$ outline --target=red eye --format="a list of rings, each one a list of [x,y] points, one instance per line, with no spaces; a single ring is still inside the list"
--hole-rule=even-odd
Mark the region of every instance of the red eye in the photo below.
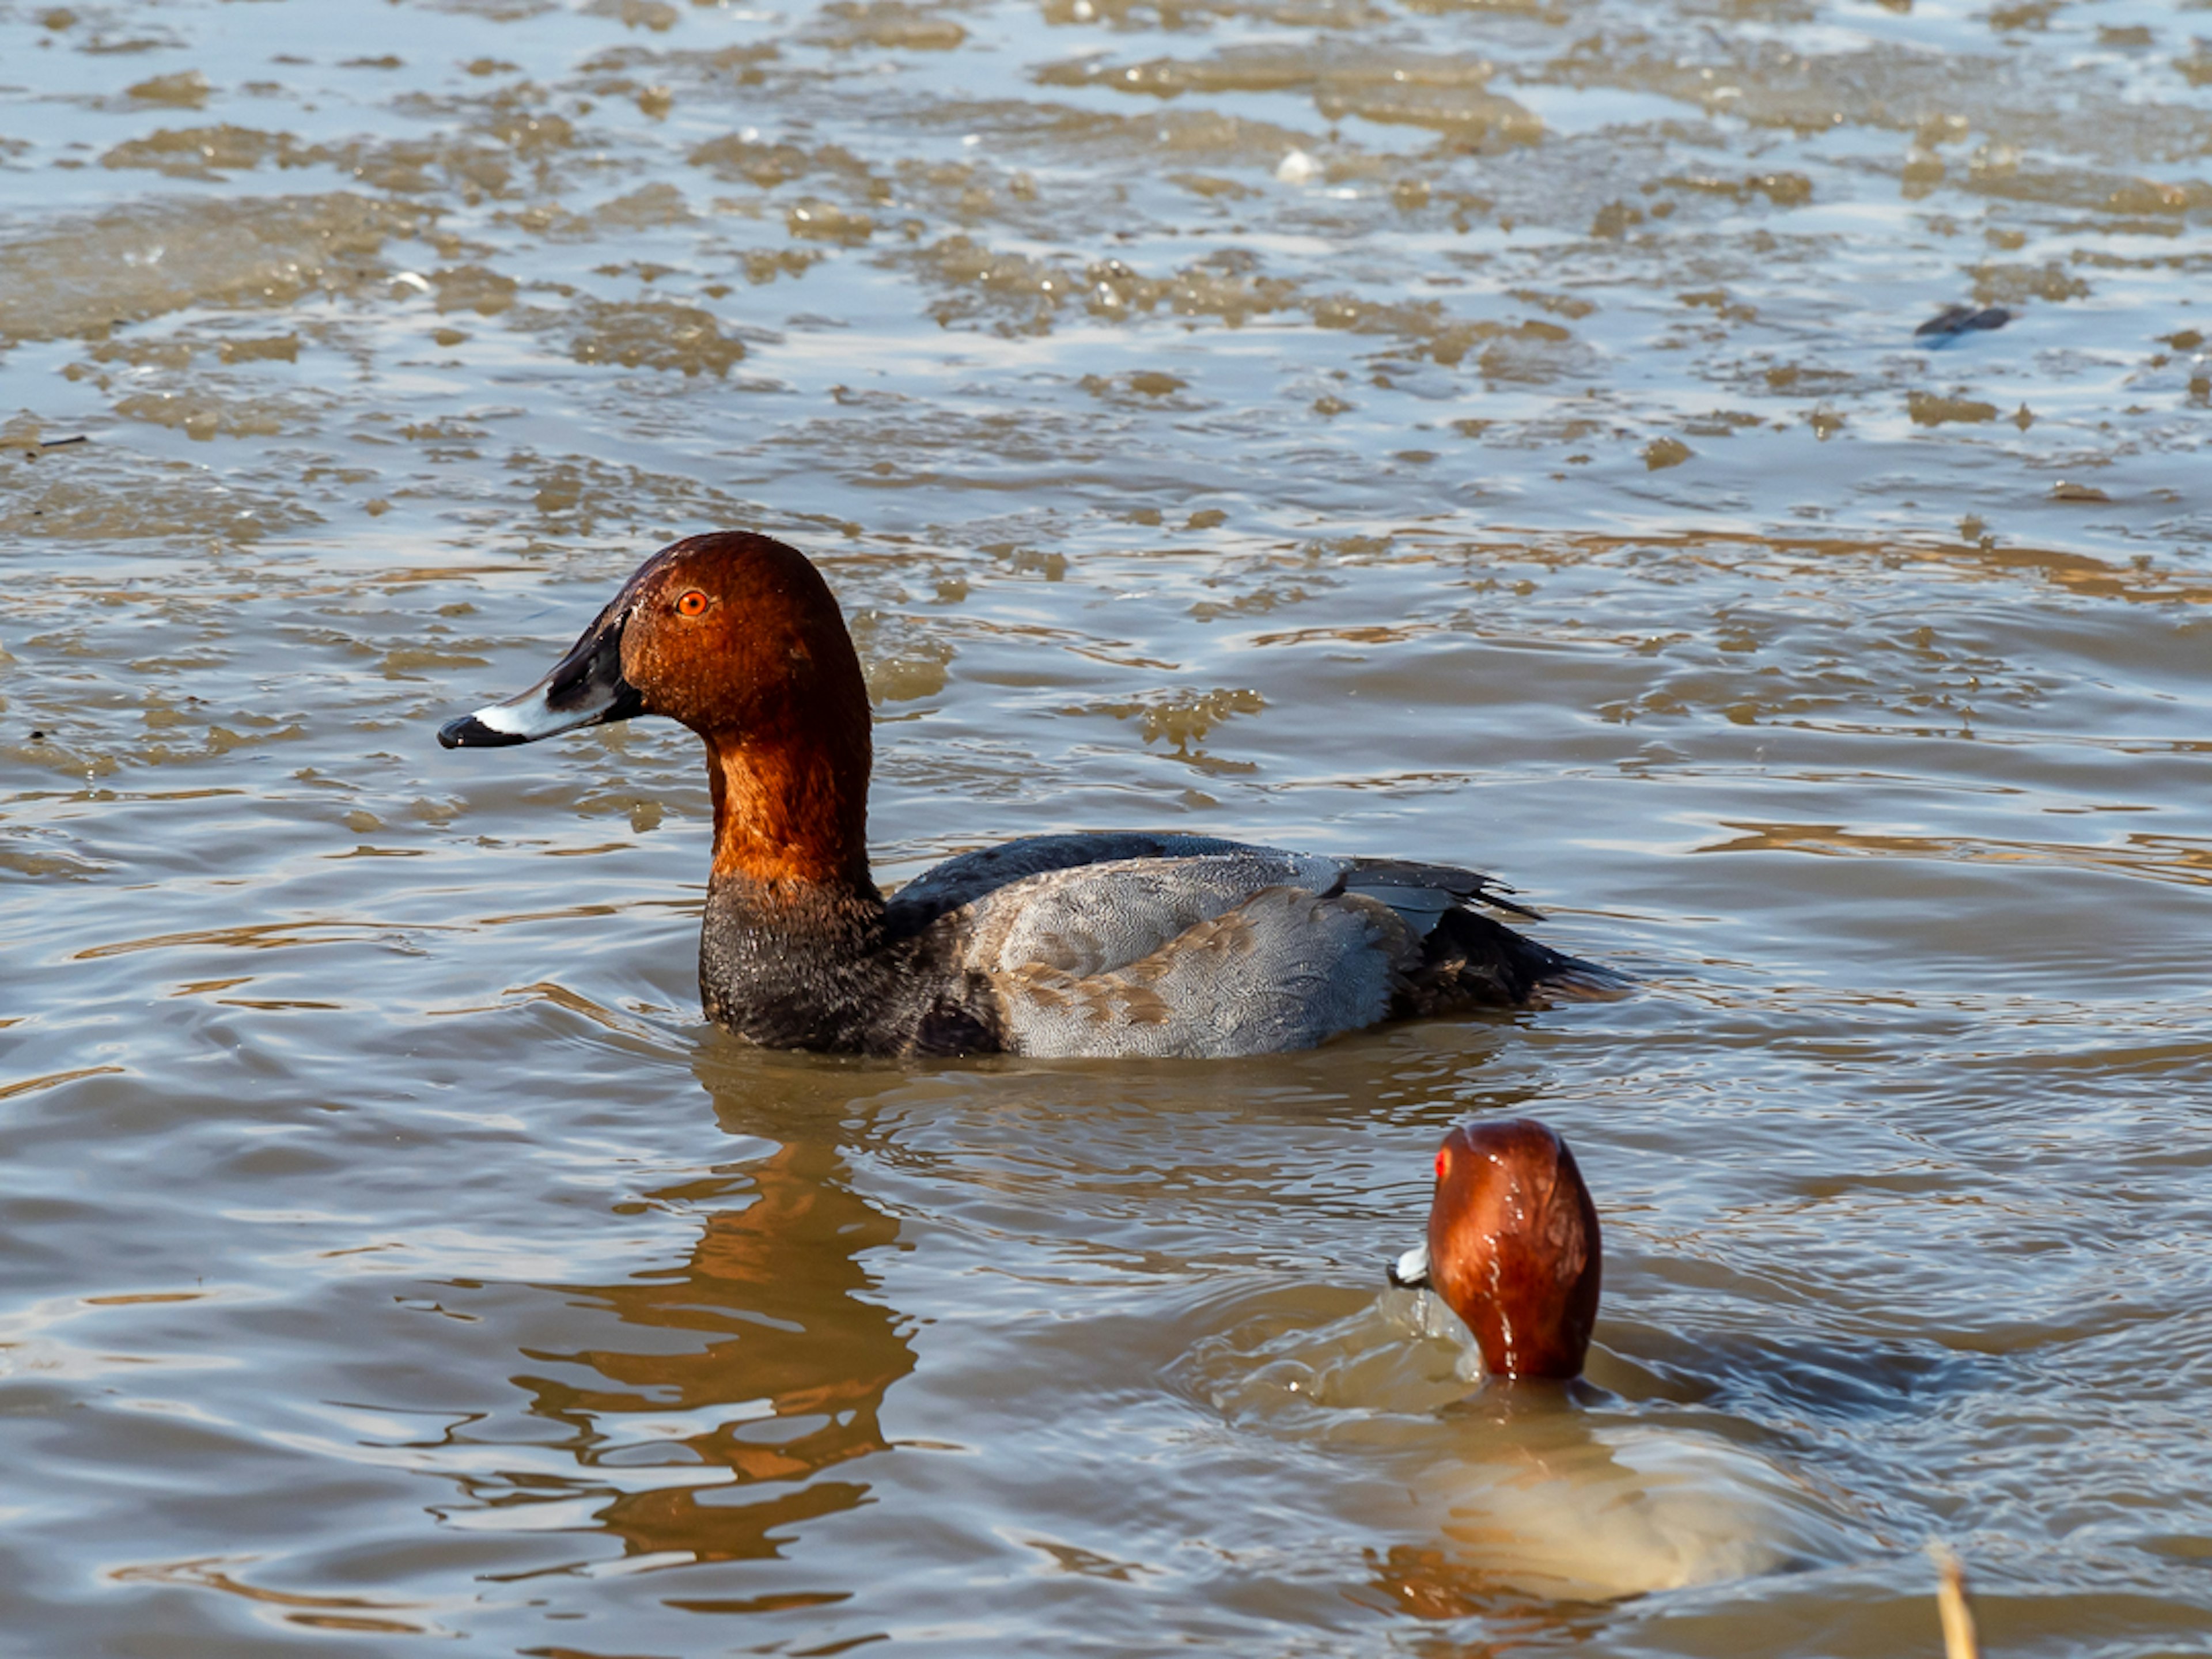
[[[708,597],[698,590],[690,590],[682,594],[676,603],[676,611],[685,617],[696,617],[704,613],[709,604]]]
[[[1449,1148],[1440,1147],[1435,1159],[1435,1174],[1438,1180],[1443,1179],[1447,1174],[1449,1160]]]

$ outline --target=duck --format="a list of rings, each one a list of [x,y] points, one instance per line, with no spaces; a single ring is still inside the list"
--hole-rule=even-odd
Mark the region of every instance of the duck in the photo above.
[[[711,1022],[761,1047],[863,1055],[1217,1058],[1300,1049],[1390,1019],[1618,993],[1622,977],[1527,938],[1492,913],[1540,921],[1486,874],[1416,860],[1308,854],[1195,833],[1112,831],[1033,835],[950,858],[886,896],[872,881],[866,845],[872,716],[860,662],[834,592],[804,553],[764,534],[730,530],[683,538],[647,558],[537,685],[443,725],[437,738],[447,750],[509,746],[642,715],[674,719],[702,738],[714,820],[712,859],[698,953],[702,1007]]]
[[[1622,1414],[1620,1401],[1583,1378],[1600,1302],[1603,1248],[1597,1210],[1571,1149],[1547,1124],[1519,1117],[1458,1125],[1438,1148],[1426,1238],[1385,1269],[1392,1285],[1434,1292],[1472,1334],[1486,1373],[1479,1394],[1447,1412],[1463,1434],[1457,1455],[1426,1462],[1405,1483],[1430,1519],[1437,1548],[1393,1551],[1394,1592],[1413,1600],[1455,1586],[1498,1588],[1560,1600],[1604,1601],[1850,1559],[1861,1547],[1835,1498],[1729,1434],[1700,1431],[1657,1416]]]

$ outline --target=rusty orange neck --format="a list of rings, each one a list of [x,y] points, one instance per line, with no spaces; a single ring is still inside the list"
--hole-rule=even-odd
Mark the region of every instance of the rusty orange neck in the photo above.
[[[866,730],[829,743],[707,738],[708,763],[714,817],[714,878],[744,878],[763,884],[797,884],[860,890],[873,895],[866,854],[866,799],[872,757]]]

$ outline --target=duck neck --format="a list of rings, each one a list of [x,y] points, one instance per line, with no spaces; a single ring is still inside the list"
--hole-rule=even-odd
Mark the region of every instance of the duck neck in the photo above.
[[[870,878],[866,849],[866,799],[872,756],[866,728],[840,742],[773,743],[709,736],[705,739],[715,832],[710,888],[751,888],[765,898],[853,900],[879,908],[882,901]]]

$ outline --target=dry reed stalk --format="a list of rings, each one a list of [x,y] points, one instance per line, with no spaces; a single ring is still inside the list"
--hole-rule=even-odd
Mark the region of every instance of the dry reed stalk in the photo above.
[[[1937,1601],[1947,1659],[1978,1659],[1979,1651],[1972,1613],[1967,1596],[1963,1569],[1954,1553],[1941,1542],[1930,1542],[1928,1550],[1938,1570]]]

